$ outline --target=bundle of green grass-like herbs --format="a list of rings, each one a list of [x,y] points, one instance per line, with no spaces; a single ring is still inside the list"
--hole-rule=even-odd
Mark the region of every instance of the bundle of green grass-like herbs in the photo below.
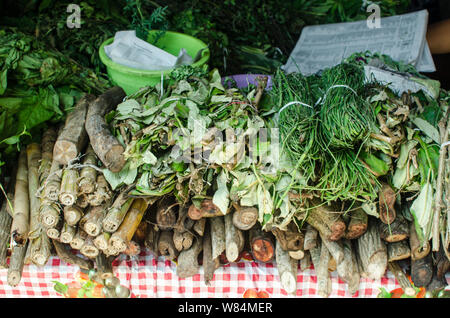
[[[286,75],[280,71],[275,76],[271,96],[277,107],[279,116],[278,121],[282,145],[282,151],[287,154],[307,181],[308,185],[305,189],[316,190],[320,193],[323,200],[328,201],[345,200],[349,199],[362,201],[375,199],[377,195],[376,187],[377,183],[376,178],[365,166],[358,157],[363,145],[368,139],[372,128],[375,124],[376,117],[371,107],[360,94],[364,87],[364,72],[362,67],[352,64],[343,63],[336,66],[326,69],[319,75],[304,76],[299,73],[293,73]]]

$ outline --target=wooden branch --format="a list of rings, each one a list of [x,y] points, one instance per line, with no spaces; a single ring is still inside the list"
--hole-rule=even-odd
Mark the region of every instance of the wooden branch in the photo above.
[[[233,204],[235,210],[233,213],[233,224],[239,229],[245,231],[250,229],[256,224],[258,217],[258,209],[253,207],[242,207],[236,204]]]
[[[305,255],[304,256],[300,261],[300,270],[303,271],[310,269],[310,268],[312,264],[311,255],[309,251],[305,251]]]
[[[232,220],[233,218],[232,214],[228,214],[224,216],[225,226],[225,242],[226,246],[225,250],[226,256],[229,262],[233,262],[237,260],[241,251],[242,251],[244,244],[243,234],[242,234],[241,230],[237,229],[234,225]]]
[[[407,241],[401,241],[397,242],[389,243],[387,244],[388,260],[389,262],[398,261],[398,260],[407,259],[411,257],[411,251],[409,245]]]
[[[109,185],[102,173],[97,176],[96,183],[96,188],[94,192],[88,195],[88,200],[90,205],[93,206],[99,206],[111,200],[112,194],[110,190]]]
[[[61,164],[66,165],[71,161],[77,158],[86,144],[87,140],[87,134],[84,126],[89,103],[94,99],[94,95],[84,95],[77,103],[74,109],[67,116],[64,127],[59,135],[54,147],[53,158]]]
[[[113,272],[113,268],[112,264],[114,257],[107,257],[105,254],[101,253],[95,258],[96,267],[97,271],[101,279],[106,280],[104,279],[110,278],[114,276]]]
[[[26,252],[28,247],[27,241],[22,245],[17,245],[13,247],[10,259],[10,263],[7,274],[7,279],[8,285],[14,287],[18,285],[21,279],[24,265],[24,261]]]
[[[102,222],[106,211],[106,205],[102,206],[94,206],[90,207],[84,216],[80,219],[80,225],[87,234],[91,236],[95,236],[99,235],[102,230]]]
[[[346,226],[341,216],[340,209],[333,205],[331,206],[325,206],[321,203],[317,201],[312,201],[315,207],[311,209],[306,220],[306,222],[313,226],[317,230],[323,235],[321,236],[327,237],[329,240],[336,241],[343,237],[345,233]]]
[[[319,234],[317,230],[312,226],[309,224],[307,224],[306,227],[306,231],[304,239],[304,251],[309,250],[317,246],[318,242],[317,243],[318,234]]]
[[[111,245],[120,252],[125,250],[128,243],[132,238],[140,223],[143,218],[148,206],[148,202],[145,200],[141,198],[134,200],[132,204],[123,221],[117,231],[112,234],[110,241],[110,245]]]
[[[202,218],[209,218],[213,217],[222,216],[224,215],[217,206],[213,204],[212,200],[206,199],[204,200],[203,200],[201,204],[201,208],[199,210],[193,203],[189,208],[188,213],[189,217],[193,220],[198,220]],[[227,209],[227,214],[231,212],[231,209]]]
[[[54,239],[59,241],[60,237],[60,235],[64,222],[62,218],[58,218],[57,221],[56,225],[53,227],[47,228],[46,233],[49,238]]]
[[[77,170],[73,169],[64,169],[63,174],[62,172],[61,187],[59,193],[59,199],[60,203],[66,206],[70,206],[76,203],[77,201],[78,186],[77,184],[78,174]]]
[[[297,268],[298,264],[296,260],[293,259],[289,256],[288,251],[284,250],[278,240],[276,242],[275,252],[276,256],[276,263],[280,279],[281,284],[288,294],[296,293],[297,287]]]
[[[42,196],[47,200],[51,202],[56,202],[59,198],[59,194],[61,186],[62,169],[62,165],[57,161],[53,159],[50,169],[48,178],[46,179],[44,187]]]
[[[409,227],[410,231],[409,240],[411,252],[411,259],[413,260],[417,260],[421,259],[425,257],[430,253],[431,247],[428,241],[424,242],[424,244],[421,244],[418,238],[414,222],[411,222]]]
[[[108,112],[122,102],[126,94],[122,88],[116,86],[109,89],[92,102],[89,105],[85,125],[86,130],[93,149],[105,167],[115,173],[120,172],[125,163],[124,154],[124,148],[113,135],[106,124],[104,117]]]
[[[80,228],[78,226],[78,230],[74,237],[70,243],[71,248],[78,250],[80,250],[84,244],[88,236],[86,232]]]
[[[215,259],[219,257],[225,250],[226,246],[225,239],[225,228],[224,217],[222,216],[218,216],[220,217],[215,217],[210,219],[211,232],[212,248],[212,258]]]
[[[338,273],[341,277],[345,277],[345,281],[347,282],[348,290],[349,293],[352,294],[356,293],[358,291],[360,283],[360,278],[361,278],[357,261],[357,256],[356,258],[355,250],[351,241],[347,239],[342,240],[344,255],[344,260],[341,264],[337,265],[337,269]]]
[[[387,224],[383,222],[379,222],[379,227],[380,237],[385,241],[390,243],[402,241],[408,238],[410,230],[408,223],[400,213],[391,224]]]
[[[191,247],[192,243],[193,245],[194,235],[190,232],[186,231],[182,233],[176,230],[174,230],[173,239],[175,248],[179,251],[186,250]]]
[[[329,275],[328,266],[331,255],[323,241],[320,248],[320,255],[317,267],[315,266],[317,278],[317,292],[319,296],[324,297],[328,297],[331,292],[331,281]],[[310,251],[315,251],[315,248]],[[314,258],[313,261],[314,263]]]
[[[294,251],[303,250],[304,240],[304,233],[300,232],[294,222],[290,222],[287,227],[285,231],[278,228],[273,228],[272,231],[276,239],[276,240],[280,242],[282,248],[287,251]]]
[[[368,228],[366,232],[361,236],[357,240],[357,249],[358,255],[361,261],[362,268],[367,277],[374,280],[380,279],[385,273],[387,266],[387,249],[385,245],[381,240],[380,235],[378,231],[378,227],[374,219],[369,219]]]
[[[205,232],[206,220],[208,219],[203,218],[199,220],[196,220],[193,224],[192,228],[198,235],[203,236]],[[189,221],[189,218],[188,219]]]
[[[64,224],[61,230],[60,238],[60,242],[62,243],[69,244],[73,239],[76,233],[76,228],[75,226],[71,226],[66,222],[64,222]]]
[[[208,221],[205,228],[206,230],[203,236],[203,264],[202,262],[204,273],[204,279],[206,285],[210,285],[210,282],[213,278],[215,270],[220,266],[219,258],[217,257],[214,259],[212,256],[212,248],[211,231],[211,227]]]
[[[269,232],[262,230],[261,225],[256,223],[249,231],[249,241],[252,255],[255,260],[266,263],[272,261],[275,256],[275,244],[273,235]],[[302,250],[298,250],[302,252]]]
[[[30,207],[28,191],[28,172],[26,151],[22,150],[19,155],[14,197],[13,209],[14,211],[13,219],[11,229],[12,240],[17,244],[23,245],[26,241],[29,230]]]
[[[159,255],[158,248],[158,244],[160,232],[157,226],[155,225],[149,225],[145,241],[144,242],[145,247],[146,247],[153,253],[157,256]]]
[[[111,235],[111,233],[106,232],[102,231],[93,241],[95,246],[100,250],[104,252],[105,251],[108,249],[108,246]]]
[[[396,199],[396,194],[392,187],[386,183],[382,183],[381,191],[380,189],[379,194],[379,217],[382,222],[387,224],[391,224],[395,220],[396,216],[396,212],[394,207]]]
[[[388,266],[389,270],[394,274],[398,282],[406,295],[411,297],[415,295],[416,293],[414,289],[406,275],[401,268],[398,263],[394,261],[389,261]]]
[[[425,287],[430,283],[433,276],[433,267],[431,253],[423,258],[415,260],[411,260],[411,279],[416,287]]]
[[[324,238],[321,234],[320,238],[321,236],[322,245],[326,246],[329,252],[336,262],[336,265],[340,264],[344,259],[344,252],[343,248],[342,243],[341,241],[332,241],[325,237]]]
[[[178,257],[177,262],[178,260],[177,269],[177,276],[180,278],[185,278],[190,277],[198,273],[199,271],[198,256],[202,250],[203,245],[202,244],[202,237],[198,237],[193,243],[189,249],[181,251]]]
[[[7,211],[8,200],[4,200],[1,207],[0,212],[0,268],[7,268],[7,258],[8,246],[10,239],[11,228],[12,222],[12,218]]]
[[[176,224],[177,220],[177,210],[178,204],[174,202],[173,198],[168,197],[166,196],[157,202],[156,220],[158,225],[160,229],[164,230],[173,229]]]
[[[85,256],[89,258],[94,259],[99,253],[100,252],[93,242],[93,239],[95,239],[91,236],[87,236],[82,247],[80,249],[80,253]]]
[[[51,228],[56,227],[57,224],[61,218],[60,215],[60,210],[57,204],[55,203],[51,203],[47,205],[41,205],[40,208],[40,214],[39,216],[40,222],[43,226],[47,228]]]
[[[69,250],[71,249],[67,249],[65,245],[61,243],[56,240],[52,240],[54,246],[58,257],[64,262],[70,264],[76,265],[83,269],[89,270],[93,268],[93,264],[91,260],[86,260],[74,254]]]
[[[86,166],[81,169],[79,178],[78,182],[78,186],[79,194],[89,194],[95,192],[95,185],[97,178],[97,170],[90,166],[97,166],[97,158],[93,149],[91,145],[89,144],[82,162],[82,164]],[[84,124],[83,127],[84,129]]]
[[[79,207],[77,205],[73,205],[71,206],[65,206],[63,210],[64,212],[64,218],[68,225],[73,226],[77,225],[77,224],[84,215],[84,211]]]
[[[173,260],[178,257],[179,253],[179,251],[175,248],[173,240],[173,230],[162,230],[159,236],[158,245],[159,256],[160,255],[161,255],[165,257],[165,258],[169,260]]]
[[[348,239],[355,239],[361,236],[367,230],[368,216],[362,208],[359,208],[350,212],[349,211],[350,218],[350,222],[348,223],[346,231],[344,236]]]
[[[30,250],[29,253],[31,262],[38,266],[44,266],[47,262],[51,254],[51,243],[49,238],[45,232],[41,232],[39,236],[29,242],[28,246]]]
[[[126,215],[128,211],[134,200],[133,198],[127,198],[126,191],[121,191],[118,196],[114,201],[112,205],[107,212],[107,213],[102,222],[103,229],[108,232],[115,232],[119,227]]]

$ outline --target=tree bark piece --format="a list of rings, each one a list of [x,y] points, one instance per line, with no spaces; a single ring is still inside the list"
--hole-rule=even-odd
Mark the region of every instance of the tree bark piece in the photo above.
[[[92,102],[90,104],[88,108],[85,126],[91,144],[94,151],[105,167],[115,173],[120,172],[125,163],[124,154],[124,148],[113,135],[105,121],[104,116],[121,102],[126,95],[122,88],[116,86],[109,89]]]
[[[77,184],[78,174],[77,170],[73,169],[65,169],[62,174],[61,185],[59,196],[60,203],[66,206],[71,206],[77,202],[77,198],[78,186]]]
[[[97,270],[97,271],[101,279],[105,280],[106,279],[114,276],[113,271],[112,260],[113,262],[113,257],[107,257],[105,254],[101,253],[96,257],[95,261]]]
[[[409,236],[409,240],[411,252],[411,259],[413,260],[417,260],[421,259],[425,257],[430,253],[431,249],[431,247],[428,241],[426,241],[422,244],[420,243],[416,230],[414,223],[415,222],[411,222],[409,226],[410,232]]]
[[[224,216],[225,232],[225,242],[226,246],[225,250],[226,256],[229,262],[233,262],[237,260],[239,256],[239,254],[242,250],[244,245],[244,241],[242,232],[234,226],[233,222],[233,218],[232,214],[228,214]]]
[[[389,243],[387,244],[388,260],[389,262],[398,261],[398,260],[407,259],[411,257],[411,251],[409,245],[407,241],[401,241],[397,242]]]
[[[275,248],[276,259],[276,263],[282,287],[286,290],[287,293],[292,294],[296,292],[297,288],[297,270],[298,262],[290,257],[288,251],[284,250],[278,240]]]
[[[210,221],[211,230],[212,250],[212,258],[215,259],[219,257],[225,250],[226,246],[225,239],[225,228],[224,217],[220,216],[219,217],[211,218]]]
[[[28,191],[28,172],[26,151],[22,150],[19,155],[18,166],[16,177],[16,179],[13,208],[14,212],[11,230],[12,239],[17,244],[24,245],[29,229],[30,207]]]
[[[294,251],[303,250],[304,242],[304,234],[300,232],[294,222],[292,222],[286,227],[288,228],[284,231],[278,228],[272,228],[272,232],[276,238],[277,241],[279,241],[283,249],[287,251]]]
[[[173,260],[178,257],[179,253],[179,251],[175,248],[173,238],[173,230],[162,230],[159,236],[158,244],[158,248],[159,254],[163,256],[167,259],[169,260]]]
[[[379,217],[382,222],[386,224],[391,224],[395,220],[396,216],[396,212],[394,207],[396,199],[396,194],[392,187],[386,183],[382,183],[381,191],[380,189],[379,194]]]
[[[86,144],[87,140],[87,134],[84,126],[89,103],[94,99],[94,95],[83,95],[77,103],[73,111],[70,112],[67,116],[64,127],[58,137],[54,147],[53,158],[61,164],[66,165],[71,161],[77,158]]]
[[[89,194],[95,191],[95,185],[97,178],[97,170],[91,166],[97,166],[97,158],[93,149],[91,145],[89,144],[86,151],[85,156],[82,162],[83,165],[88,165],[81,169],[79,178],[78,182],[78,186],[79,194]]]
[[[62,228],[60,236],[60,242],[62,243],[69,244],[73,239],[76,233],[76,227],[72,226],[71,226],[66,222],[65,222]]]
[[[395,242],[401,241],[407,239],[410,231],[408,223],[400,213],[391,224],[387,224],[379,221],[379,230],[381,238],[385,241],[390,243]]]
[[[64,218],[67,223],[69,226],[73,226],[77,225],[77,224],[83,216],[84,214],[83,210],[79,207],[75,205],[71,205],[73,206],[65,206],[63,210],[64,212]]]
[[[203,245],[202,242],[202,237],[198,237],[193,243],[190,248],[181,252],[180,253],[177,260],[178,261],[177,268],[177,276],[180,278],[184,278],[191,277],[198,273],[199,271],[198,256],[202,250]]]
[[[24,260],[28,245],[27,241],[22,245],[17,245],[13,247],[10,259],[10,263],[7,274],[7,279],[8,285],[14,287],[18,285],[21,279],[24,265]]]
[[[255,224],[249,231],[249,241],[252,255],[255,260],[262,262],[269,262],[273,260],[275,256],[275,245],[273,235],[269,232],[263,230],[259,224]]]
[[[140,198],[135,200],[134,200],[132,204],[123,221],[117,231],[112,234],[110,241],[110,245],[111,245],[120,252],[121,251],[125,251],[128,243],[132,238],[148,207],[148,202],[145,200]]]
[[[362,235],[367,230],[368,216],[362,208],[359,208],[350,212],[349,211],[350,219],[349,223],[347,226],[346,232],[345,234],[345,238],[350,239],[355,239]]]
[[[76,265],[83,269],[89,270],[93,268],[93,264],[91,260],[86,260],[74,254],[69,250],[71,249],[67,249],[65,245],[55,240],[52,240],[54,246],[57,254],[60,259],[66,263]]]
[[[102,229],[102,223],[105,213],[106,206],[92,206],[82,218],[80,221],[80,225],[88,235],[92,236],[96,236],[99,235]]]
[[[367,277],[373,280],[380,279],[384,274],[386,270],[387,266],[387,249],[385,245],[381,240],[380,235],[378,231],[378,227],[374,219],[369,219],[368,228],[366,232],[361,236],[357,240],[357,246],[358,256],[361,261],[362,268]]]
[[[238,205],[234,204],[235,211],[233,213],[233,224],[239,229],[245,231],[250,229],[256,224],[258,217],[258,209],[254,207],[242,207]]]
[[[317,243],[318,232],[314,227],[309,224],[307,224],[306,227],[306,231],[304,239],[304,251],[309,250],[317,246],[318,242]]]
[[[193,220],[198,220],[202,218],[209,218],[213,217],[222,216],[224,215],[220,210],[212,201],[213,200],[206,199],[201,202],[201,206],[199,210],[193,203],[189,208],[188,213],[189,217]],[[227,214],[230,213],[231,209],[228,209]]]
[[[415,260],[411,260],[411,279],[416,287],[425,287],[430,283],[433,276],[433,267],[431,253],[423,258]]]
[[[406,276],[402,269],[397,262],[393,261],[389,261],[388,266],[389,270],[394,274],[398,282],[406,295],[411,297],[415,295],[416,293],[408,278]]]

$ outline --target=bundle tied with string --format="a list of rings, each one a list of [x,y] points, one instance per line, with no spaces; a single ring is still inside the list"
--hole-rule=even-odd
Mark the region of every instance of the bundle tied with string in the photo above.
[[[321,101],[321,106],[319,112],[319,116],[321,124],[321,139],[326,148],[337,149],[354,149],[357,145],[362,143],[368,138],[371,129],[375,124],[375,114],[370,106],[358,93],[364,85],[365,75],[363,69],[356,65],[343,63],[328,69],[324,70],[321,77],[323,82],[323,86],[326,91]]]
[[[314,179],[316,161],[320,159],[320,149],[317,143],[317,120],[314,107],[314,91],[311,87],[314,83],[315,76],[308,78],[299,73],[293,73],[286,75],[280,69],[275,76],[274,81],[274,85],[271,92],[272,98],[277,104],[278,108],[279,124],[282,151],[287,154],[294,164],[302,170],[306,179]]]

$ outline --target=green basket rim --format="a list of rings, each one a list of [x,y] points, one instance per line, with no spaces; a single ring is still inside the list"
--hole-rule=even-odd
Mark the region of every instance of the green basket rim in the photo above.
[[[106,54],[104,50],[105,46],[113,42],[114,36],[105,40],[101,45],[99,49],[99,57],[103,64],[108,68],[125,73],[128,73],[141,76],[150,75],[154,76],[156,75],[160,76],[161,74],[168,75],[172,72],[173,68],[171,69],[159,71],[146,70],[142,70],[118,64],[111,60]],[[210,55],[210,51],[207,45],[201,40],[187,34],[182,33],[173,31],[166,31],[166,33],[177,34],[181,35],[185,37],[190,38],[201,43],[206,49],[202,53],[202,57],[196,62],[191,65],[195,67],[200,66],[206,63],[209,59]],[[158,32],[158,30],[153,30],[148,33],[153,33]]]

